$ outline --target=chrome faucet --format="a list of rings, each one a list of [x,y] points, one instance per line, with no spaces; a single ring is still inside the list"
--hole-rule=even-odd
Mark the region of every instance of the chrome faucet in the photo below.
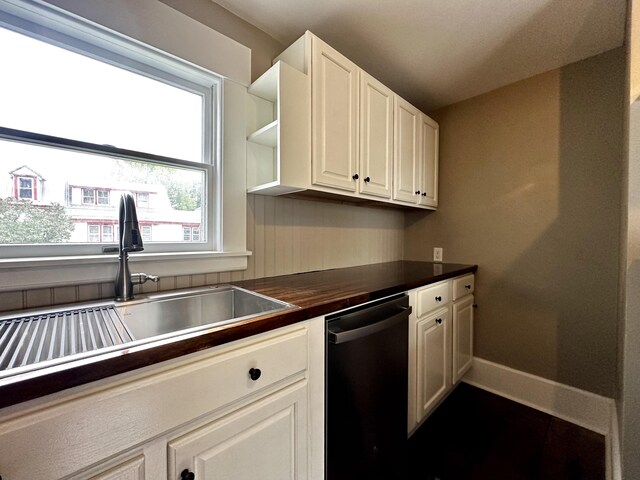
[[[115,301],[126,301],[134,298],[133,289],[134,284],[142,284],[149,280],[157,283],[160,277],[143,273],[131,274],[129,269],[128,260],[128,252],[135,252],[144,250],[143,242],[140,232],[137,216],[134,197],[130,192],[125,192],[121,195],[119,207],[119,261],[118,270],[115,281]]]

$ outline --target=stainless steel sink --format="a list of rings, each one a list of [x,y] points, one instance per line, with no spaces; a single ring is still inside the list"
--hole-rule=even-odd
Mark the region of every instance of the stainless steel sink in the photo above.
[[[140,340],[176,332],[190,331],[233,323],[256,316],[285,310],[294,307],[287,303],[233,286],[223,286],[189,290],[176,293],[165,293],[148,295],[144,298],[116,305],[122,319],[135,339]]]
[[[0,316],[0,378],[36,369],[59,364],[159,339],[198,331],[242,321],[257,316],[282,311],[297,307],[263,295],[233,286],[219,286],[145,295],[128,302],[100,302],[24,312]]]

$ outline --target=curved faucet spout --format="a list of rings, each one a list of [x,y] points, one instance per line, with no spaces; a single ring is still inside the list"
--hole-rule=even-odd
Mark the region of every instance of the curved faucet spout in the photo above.
[[[115,301],[125,301],[133,299],[133,281],[135,276],[136,284],[141,284],[148,280],[158,282],[158,277],[152,275],[140,274],[131,274],[128,263],[128,252],[135,252],[144,250],[143,242],[138,223],[134,196],[129,192],[125,192],[121,194],[119,209],[119,260],[118,270],[115,281]]]
[[[121,256],[123,252],[130,252],[141,251],[144,249],[142,237],[140,233],[135,204],[135,200],[133,196],[130,192],[125,192],[121,194],[119,209],[119,251]]]

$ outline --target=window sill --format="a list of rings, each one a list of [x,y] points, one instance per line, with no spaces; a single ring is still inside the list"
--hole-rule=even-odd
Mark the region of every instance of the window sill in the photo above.
[[[0,259],[0,291],[18,290],[114,281],[117,271],[117,255],[108,255],[55,257]],[[244,251],[240,252],[191,252],[169,253],[147,253],[130,255],[129,261],[132,272],[144,271],[146,273],[161,276],[175,276],[239,270],[244,270],[247,266],[247,258],[252,252]]]

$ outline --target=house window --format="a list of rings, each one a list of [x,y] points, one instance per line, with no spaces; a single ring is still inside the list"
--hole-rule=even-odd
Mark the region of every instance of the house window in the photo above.
[[[106,243],[110,243],[114,241],[114,236],[113,225],[108,225],[104,224],[106,225],[102,225],[102,242]]]
[[[18,199],[25,199],[34,200],[34,191],[33,178],[25,177],[18,177]]]
[[[141,225],[141,233],[143,242],[148,242],[152,241],[152,229],[151,225]]]
[[[95,190],[91,189],[82,189],[82,204],[87,205],[91,205],[95,204]]]
[[[201,239],[200,231],[200,227],[194,226],[183,226],[183,240],[186,242],[199,242]]]
[[[109,206],[109,190],[101,190],[90,188],[81,188],[82,196],[82,205],[94,205]]]
[[[88,239],[87,237],[88,242],[93,243],[101,242],[100,225],[95,225],[89,224],[88,227]]]
[[[148,208],[149,206],[149,193],[144,192],[141,192],[137,193],[137,206],[140,208]]]
[[[100,205],[109,205],[109,191],[107,190],[96,190],[96,196],[97,204]]]
[[[83,23],[77,30],[65,29],[65,35],[56,35],[55,41],[43,37],[47,31],[33,26],[34,35],[21,24],[20,33],[0,25],[0,44],[12,47],[3,51],[3,72],[0,79],[0,167],[4,158],[27,165],[48,179],[46,198],[39,198],[59,233],[53,241],[43,234],[20,240],[23,245],[1,244],[1,254],[14,257],[96,254],[102,253],[100,246],[77,246],[82,243],[112,243],[116,237],[113,225],[118,219],[118,196],[125,191],[135,192],[145,252],[216,251],[219,235],[212,229],[219,224],[220,206],[218,164],[215,160],[218,134],[217,122],[221,79],[212,73],[98,27]],[[20,177],[18,196],[22,199],[35,199],[35,182],[32,178]],[[200,224],[207,227],[197,233],[198,244],[193,243],[192,231],[187,239],[181,238],[176,226],[184,223]],[[56,74],[44,90],[39,84],[45,65],[55,65]],[[159,217],[166,225],[152,232],[151,222],[156,223]],[[87,224],[87,238],[74,227],[81,223]],[[154,208],[151,212],[149,192],[153,192]]]

